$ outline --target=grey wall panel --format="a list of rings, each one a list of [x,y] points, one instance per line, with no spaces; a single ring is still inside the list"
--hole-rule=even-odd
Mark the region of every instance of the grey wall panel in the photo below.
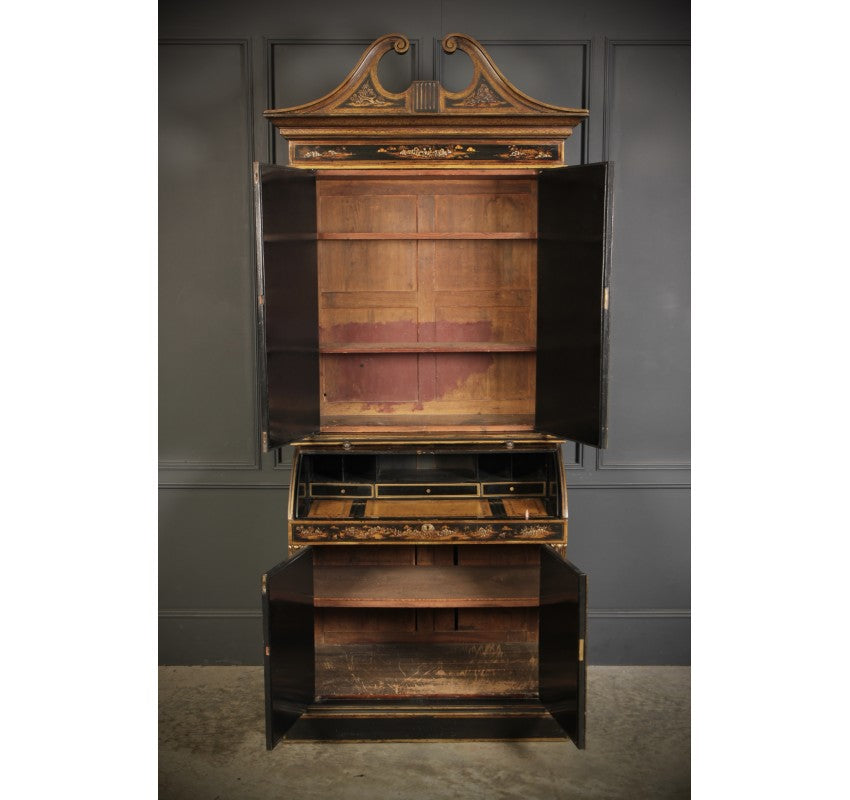
[[[358,3],[347,0],[314,0],[308,3],[283,2],[279,0],[170,0],[160,6],[159,23],[161,36],[251,36],[277,38],[365,38],[371,41],[385,33],[398,32],[415,36],[414,31],[423,30],[430,36],[440,28],[441,8],[440,0],[404,4],[396,0],[362,0]]]
[[[619,38],[655,38],[668,37],[687,38],[689,23],[689,4],[680,0],[595,0],[527,0],[519,4],[516,0],[443,0],[442,33],[463,32],[480,39],[516,38],[521,39],[552,38],[582,39],[600,36]]]
[[[252,231],[249,164],[253,157],[269,162],[273,133],[261,115],[265,107],[308,101],[336,86],[373,38],[395,30],[411,38],[415,53],[385,56],[381,77],[391,88],[444,71],[447,82],[463,82],[463,55],[444,58],[435,42],[453,30],[484,40],[507,78],[533,97],[558,104],[588,106],[592,117],[568,143],[568,161],[601,160],[607,156],[619,162],[615,222],[611,449],[602,453],[566,445],[571,519],[569,557],[589,574],[589,663],[687,663],[689,652],[687,388],[687,47],[677,42],[689,38],[688,4],[673,0],[578,0],[568,3],[545,0],[426,0],[412,5],[386,0],[320,0],[299,6],[270,0],[173,0],[160,9],[161,36],[165,39],[160,67],[161,253],[160,362],[162,476],[160,525],[161,663],[260,663],[259,575],[285,556],[285,511],[291,449],[257,458]]]
[[[281,489],[210,489],[161,489],[160,494],[159,583],[161,608],[172,611],[189,609],[224,610],[249,610],[258,608],[260,579],[261,574],[286,557],[286,507],[288,491]]]
[[[244,615],[165,613],[160,617],[158,641],[161,664],[176,665],[261,665],[263,661],[263,639],[261,614],[258,610],[254,615]]]
[[[588,621],[587,654],[588,663],[595,665],[690,665],[690,616],[667,616],[656,614],[644,616],[596,616],[591,614]]]
[[[609,449],[600,455],[600,467],[688,466],[690,441],[689,322],[690,311],[689,234],[690,175],[689,170],[689,48],[685,45],[634,43],[611,43],[608,52],[608,108],[605,124],[608,157],[615,162],[611,308],[612,330],[609,397]]]
[[[160,120],[159,165],[159,342],[160,394],[159,415],[160,455],[164,465],[255,466],[257,452],[253,296],[254,292],[250,181],[251,147],[249,100],[251,91],[246,42],[165,43],[160,48],[159,116]]]
[[[690,493],[687,488],[585,489],[568,486],[569,520],[568,558],[589,574],[589,608],[596,609],[649,608],[690,608]]]

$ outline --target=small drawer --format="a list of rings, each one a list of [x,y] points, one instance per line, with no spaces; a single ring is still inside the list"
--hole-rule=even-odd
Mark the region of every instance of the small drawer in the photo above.
[[[498,483],[485,483],[482,488],[484,496],[545,496],[546,485],[545,482],[500,482]]]
[[[310,493],[312,497],[347,497],[358,498],[362,497],[369,498],[373,497],[373,486],[369,484],[337,483],[312,483],[310,486]]]
[[[378,497],[459,497],[478,496],[478,483],[462,483],[460,484],[377,484],[376,489]]]

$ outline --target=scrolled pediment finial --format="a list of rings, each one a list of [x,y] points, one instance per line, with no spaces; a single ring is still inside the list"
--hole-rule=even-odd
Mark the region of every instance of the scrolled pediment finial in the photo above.
[[[462,33],[451,33],[442,38],[442,50],[450,55],[461,49],[472,61],[473,73],[469,86],[457,92],[446,89],[438,80],[414,79],[405,91],[391,91],[381,84],[377,66],[386,53],[405,54],[422,45],[416,38],[412,42],[403,34],[389,33],[371,42],[342,83],[323,97],[295,107],[270,109],[264,114],[289,141],[290,165],[308,168],[401,167],[405,165],[538,168],[564,164],[563,142],[588,115],[587,109],[560,107],[533,99],[512,85],[498,68],[483,46],[475,39]]]
[[[394,37],[393,46],[397,53],[402,54],[406,53],[410,47],[410,43],[406,36],[402,34],[390,34],[389,36]]]

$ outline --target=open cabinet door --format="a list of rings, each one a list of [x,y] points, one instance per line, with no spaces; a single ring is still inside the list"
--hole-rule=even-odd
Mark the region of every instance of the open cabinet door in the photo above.
[[[258,311],[261,398],[263,411],[264,449],[273,448],[319,431],[319,373],[316,178],[313,171],[266,165],[254,165],[259,304]]]
[[[599,448],[607,446],[607,396],[609,333],[608,317],[610,269],[612,166],[609,162],[540,171],[538,189],[538,332],[535,428],[541,431]]]
[[[585,748],[586,674],[585,648],[587,576],[571,564],[563,560],[546,547],[541,548],[539,694],[541,702],[579,749]]]
[[[266,749],[272,749],[298,719],[306,707],[314,699],[315,685],[313,592],[313,556],[311,548],[306,548],[293,558],[276,566],[263,576],[262,594],[263,610],[266,725]]]

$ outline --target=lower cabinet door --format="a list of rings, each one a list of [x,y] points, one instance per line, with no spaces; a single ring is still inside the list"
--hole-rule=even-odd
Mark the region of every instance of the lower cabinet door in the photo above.
[[[458,564],[451,566],[397,564],[382,558],[393,551],[379,546],[382,564],[366,568],[358,564],[361,547],[332,555],[351,556],[351,563],[321,564],[325,553],[309,546],[263,575],[263,612],[265,655],[266,743],[269,750],[284,738],[300,740],[533,739],[558,740],[568,736],[580,749],[585,747],[585,691],[586,576],[545,545],[511,553],[513,563],[500,563],[505,575],[493,577],[494,584],[503,594],[509,573],[523,573],[523,594],[493,595],[493,587],[482,578],[499,571],[493,566]],[[481,647],[526,654],[523,690],[469,686],[470,675],[482,675]],[[497,626],[477,645],[464,638],[471,629],[457,628],[458,612],[480,609],[518,611],[531,623],[521,644]],[[317,672],[316,616],[341,610],[351,641],[334,648],[342,651],[343,658],[324,659]],[[448,658],[457,673],[453,681],[393,683],[390,695],[360,681],[365,668],[373,680],[395,680],[402,661],[407,672],[429,674]],[[421,614],[434,625],[435,614],[452,615],[455,629],[408,628],[410,614]],[[446,582],[462,585],[465,593],[448,594],[459,607],[445,608]],[[489,671],[498,676],[510,671],[511,661],[490,660]],[[373,619],[382,625],[364,627],[361,621]],[[338,686],[330,692],[328,669]],[[414,649],[415,664],[403,660]],[[399,571],[405,571],[407,583],[399,583]],[[442,574],[457,569],[451,581]],[[459,676],[468,682],[458,688]],[[350,645],[351,659],[343,649]],[[536,570],[539,563],[539,596]]]
[[[564,561],[547,548],[541,547],[541,564],[539,635],[539,696],[542,703],[580,750],[585,747],[586,661],[585,644],[587,589],[587,576],[569,562]]]
[[[311,548],[305,548],[290,560],[277,565],[263,576],[262,593],[263,611],[266,720],[266,746],[271,750],[298,719],[315,695],[314,617],[313,604],[313,554]]]

